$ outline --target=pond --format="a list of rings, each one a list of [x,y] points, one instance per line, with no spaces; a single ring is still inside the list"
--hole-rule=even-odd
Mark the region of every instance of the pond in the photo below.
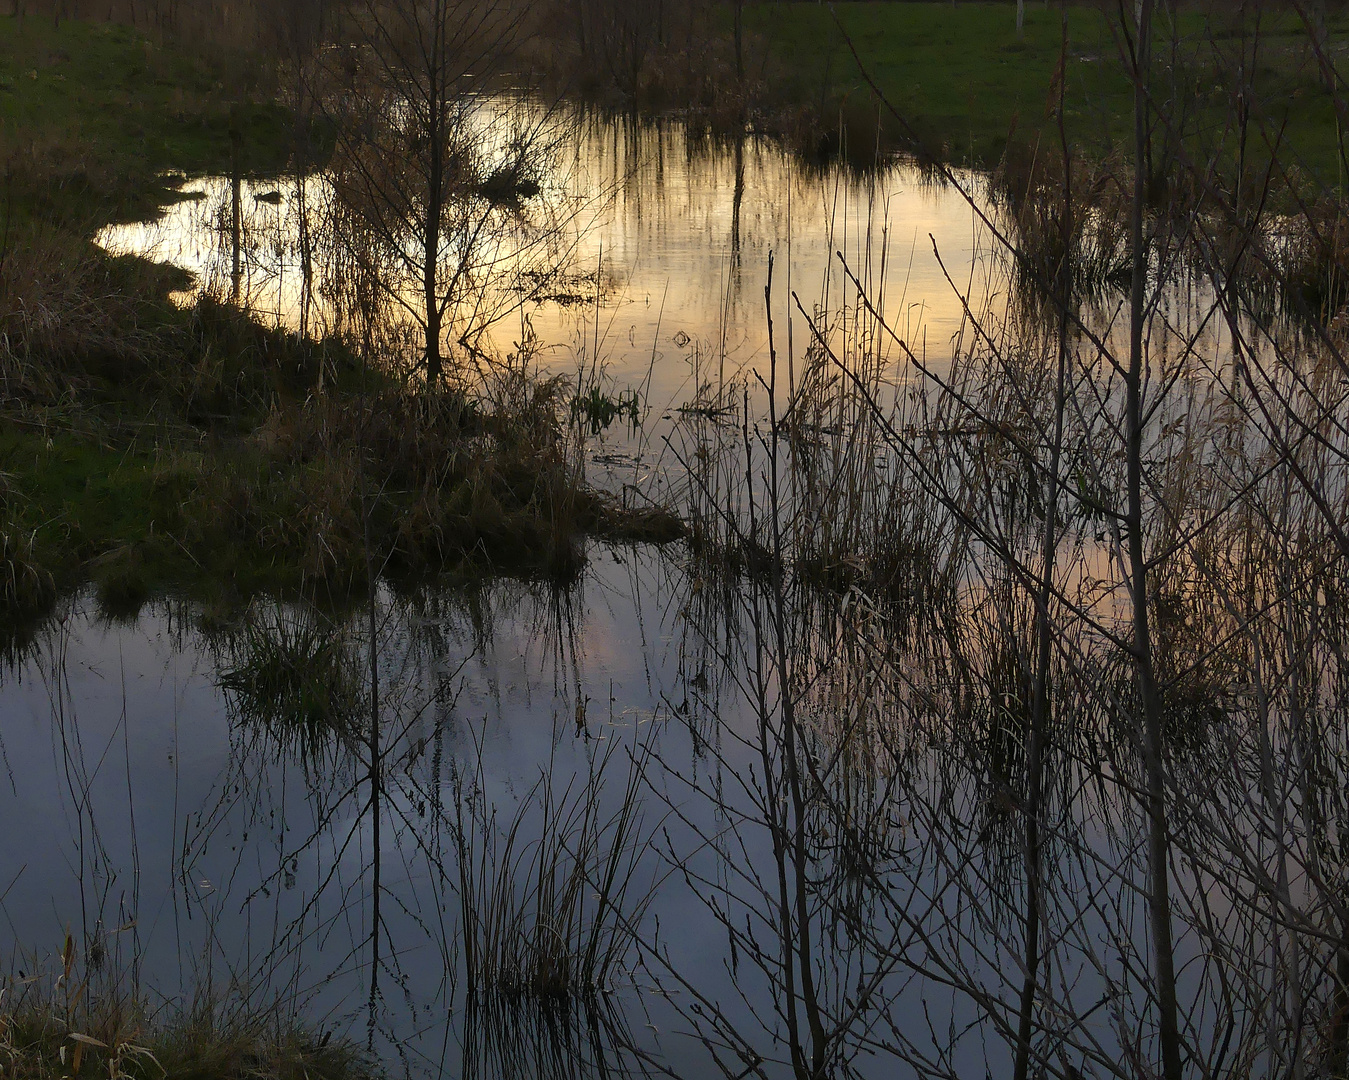
[[[496,359],[527,346],[536,371],[640,397],[641,423],[594,432],[586,447],[590,481],[679,506],[690,540],[663,547],[593,543],[571,582],[381,583],[367,602],[339,612],[258,598],[241,614],[159,599],[128,621],[109,617],[89,594],[68,597],[34,638],[13,644],[0,672],[0,819],[0,900],[15,969],[50,964],[69,928],[91,973],[171,998],[211,989],[225,1008],[283,1002],[320,1028],[368,1044],[393,1073],[412,1076],[803,1075],[1011,1075],[1018,1042],[1032,1046],[1037,1076],[1144,1076],[1156,1056],[1151,808],[1139,715],[1163,717],[1174,959],[1188,1053],[1214,1074],[1313,1058],[1334,1044],[1342,909],[1345,742],[1340,570],[1325,535],[1345,487],[1296,488],[1297,477],[1334,473],[1321,457],[1295,467],[1281,423],[1330,385],[1312,362],[1271,377],[1272,400],[1233,363],[1232,342],[1255,314],[1222,321],[1204,276],[1157,276],[1144,521],[1127,519],[1122,385],[1110,351],[1127,334],[1128,310],[1117,288],[1083,302],[1073,328],[1016,301],[1015,269],[989,236],[987,177],[957,174],[974,198],[902,161],[868,174],[805,167],[761,138],[706,142],[679,127],[575,115],[560,123],[532,220],[566,269],[539,279],[517,233],[501,237],[472,355]],[[282,325],[318,333],[342,324],[339,281],[303,271],[299,220],[324,198],[324,178],[244,184],[239,298]],[[229,180],[204,178],[158,222],[108,229],[101,243],[183,265],[207,288],[234,289]],[[1131,644],[1131,528],[1151,542],[1157,700],[1142,702]],[[1307,453],[1339,454],[1343,425],[1319,412]],[[1280,361],[1285,341],[1271,332],[1243,353],[1252,364]]]
[[[542,120],[530,108],[522,121],[534,134],[545,179],[538,195],[511,209],[519,227],[492,239],[477,262],[486,269],[460,325],[484,352],[501,358],[531,340],[531,358],[542,376],[557,374],[620,398],[638,396],[643,422],[635,436],[618,424],[592,445],[592,464],[615,483],[650,482],[653,462],[669,464],[661,445],[679,408],[723,406],[768,359],[765,299],[770,254],[776,259],[773,293],[785,382],[789,359],[804,355],[810,342],[793,293],[810,315],[857,303],[839,255],[878,298],[889,323],[926,360],[944,368],[964,319],[962,295],[980,308],[1005,287],[1005,261],[991,250],[970,201],[915,166],[898,164],[862,175],[840,168],[809,169],[769,139],[718,140],[690,137],[679,122],[647,123],[583,113]],[[320,333],[343,325],[342,303],[333,299],[342,261],[311,239],[308,286],[300,220],[305,215],[337,245],[323,211],[330,201],[326,177],[241,182],[241,296],[253,310],[286,326]],[[199,287],[229,295],[232,269],[232,187],[228,178],[208,177],[186,182],[182,199],[156,221],[113,226],[98,237],[108,250],[152,256],[192,271]],[[488,102],[485,128],[509,124],[520,104]],[[984,177],[961,173],[985,212]]]

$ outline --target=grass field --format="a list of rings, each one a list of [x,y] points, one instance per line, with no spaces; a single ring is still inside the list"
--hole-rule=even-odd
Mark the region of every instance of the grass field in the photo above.
[[[243,166],[251,172],[272,173],[284,167],[293,135],[290,114],[260,93],[267,74],[246,56],[222,53],[209,57],[170,46],[120,24],[65,20],[57,27],[47,18],[0,16],[0,164],[7,176],[5,218],[43,218],[87,232],[113,219],[147,217],[165,197],[161,173],[227,171],[232,159],[231,116],[241,132]]]
[[[1063,39],[1061,8],[1027,0],[1024,36],[1016,35],[1014,5],[1007,3],[934,3],[762,3],[746,9],[746,23],[764,41],[775,63],[790,74],[784,93],[816,102],[826,115],[876,116],[877,107],[848,42],[889,102],[922,134],[926,149],[959,162],[994,165],[1011,138],[1031,142],[1046,128]],[[1339,180],[1339,149],[1334,106],[1321,81],[1300,20],[1288,14],[1267,17],[1258,25],[1263,42],[1254,58],[1253,118],[1274,140],[1280,131],[1301,168],[1330,183]],[[1236,88],[1229,77],[1244,44],[1234,15],[1218,21],[1188,10],[1175,21],[1158,20],[1156,51],[1166,102],[1186,108],[1188,141],[1198,150],[1210,150],[1232,136],[1227,126]],[[1132,90],[1122,59],[1124,45],[1097,6],[1082,4],[1068,7],[1065,118],[1069,136],[1081,147],[1106,153],[1132,130]],[[1342,14],[1330,22],[1332,50],[1343,58],[1349,18]]]

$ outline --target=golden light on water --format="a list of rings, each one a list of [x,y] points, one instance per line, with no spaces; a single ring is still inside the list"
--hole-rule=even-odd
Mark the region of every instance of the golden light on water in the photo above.
[[[773,298],[779,356],[785,359],[792,293],[808,312],[852,306],[856,299],[837,254],[869,288],[896,334],[934,364],[945,361],[962,320],[961,289],[976,303],[986,302],[998,277],[983,258],[975,213],[959,192],[927,183],[916,169],[902,165],[862,178],[837,170],[806,173],[794,159],[762,139],[697,146],[677,126],[637,127],[617,122],[582,120],[566,125],[550,152],[547,184],[520,209],[523,216],[566,222],[551,242],[569,254],[566,272],[537,299],[515,302],[524,287],[507,266],[513,254],[508,240],[494,256],[496,296],[486,302],[505,311],[483,339],[503,354],[532,332],[542,367],[564,372],[597,363],[617,385],[645,386],[647,401],[658,409],[675,407],[695,396],[699,380],[725,379],[767,363],[764,293],[770,253],[775,259]],[[327,180],[320,176],[242,182],[241,297],[256,311],[288,327],[321,333],[342,324],[322,260],[315,261],[310,308],[306,313],[300,222],[302,202],[316,223],[329,196]],[[183,197],[154,222],[109,227],[97,239],[109,251],[148,255],[191,271],[198,285],[228,296],[231,289],[231,188],[228,178],[207,176],[184,184]],[[798,358],[809,342],[797,316],[792,349]],[[311,251],[333,238],[310,236]],[[602,285],[596,305],[596,273]]]

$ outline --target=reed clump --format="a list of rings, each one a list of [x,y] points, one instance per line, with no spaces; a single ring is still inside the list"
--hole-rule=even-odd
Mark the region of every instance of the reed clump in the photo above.
[[[1073,299],[1100,300],[1109,294],[1122,295],[1128,284],[1129,254],[1124,224],[1123,187],[1118,180],[1123,170],[1117,156],[1071,157],[1067,165],[1054,147],[1013,142],[1007,146],[996,168],[989,174],[987,189],[991,204],[998,210],[1014,245],[1014,261],[1019,300],[1051,309],[1048,298],[1059,286],[1066,258]],[[1066,235],[1061,210],[1066,193],[1076,193],[1082,210],[1071,218]]]
[[[20,616],[30,615],[42,610],[49,605],[55,594],[53,575],[35,558],[32,537],[6,528],[0,528],[0,606]]]
[[[255,609],[248,612],[241,627],[229,636],[226,652],[227,660],[218,677],[218,685],[229,694],[242,722],[264,728],[285,744],[311,753],[335,738],[348,741],[357,735],[359,714],[364,701],[359,674],[359,661],[340,625],[316,612],[293,612],[279,608],[271,619]]]
[[[173,273],[146,262],[102,257],[81,237],[40,223],[14,230],[0,253],[0,389],[6,399],[27,402],[61,401],[96,387],[125,381],[147,365],[163,361],[171,350],[175,338],[152,297]]]
[[[217,458],[206,466],[206,479],[188,517],[196,542],[208,544],[212,535],[271,554],[296,566],[306,579],[347,588],[366,580],[366,515],[373,568],[428,569],[440,563],[490,556],[490,562],[526,569],[564,572],[575,563],[577,480],[565,455],[550,389],[541,388],[519,413],[482,415],[470,400],[454,392],[417,394],[390,389],[362,401],[326,396],[313,398],[297,408],[273,412],[246,441],[244,454],[234,460]]]
[[[17,491],[14,478],[5,472],[0,472],[0,609],[8,610],[20,618],[31,617],[48,607],[56,594],[52,573],[35,558],[32,532],[20,529],[13,522],[13,514],[23,500]]]
[[[638,768],[634,766],[615,806],[606,805],[603,779],[613,750],[603,754],[592,773],[557,793],[545,773],[505,821],[483,797],[483,777],[455,776],[455,814],[451,829],[458,863],[463,955],[470,996],[551,1002],[590,1001],[611,988],[633,943],[632,931],[653,895],[636,887],[640,859],[646,845],[642,838]]]

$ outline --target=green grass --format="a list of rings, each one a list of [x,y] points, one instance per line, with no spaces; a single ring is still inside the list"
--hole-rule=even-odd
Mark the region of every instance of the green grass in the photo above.
[[[1008,3],[934,3],[839,3],[831,7],[807,3],[763,3],[746,8],[746,24],[765,42],[777,66],[789,73],[783,91],[818,106],[825,117],[876,118],[877,106],[845,39],[850,38],[866,69],[889,101],[922,133],[925,149],[960,163],[995,165],[1011,138],[1027,143],[1048,132],[1048,108],[1063,41],[1059,9],[1028,0],[1024,37],[1016,36],[1014,6]],[[1262,104],[1271,133],[1287,120],[1287,143],[1306,170],[1331,183],[1339,178],[1339,155],[1333,104],[1322,86],[1298,19],[1286,15],[1265,17],[1260,27],[1264,38],[1255,75],[1256,100]],[[1105,153],[1129,137],[1132,120],[1132,90],[1121,59],[1121,44],[1096,6],[1076,5],[1069,8],[1065,120],[1071,140],[1094,153]],[[1187,127],[1188,144],[1200,151],[1214,147],[1222,137],[1231,100],[1223,67],[1238,54],[1237,27],[1231,22],[1212,22],[1193,11],[1182,13],[1176,26],[1160,21],[1156,48],[1160,60],[1169,60],[1175,42],[1183,76],[1178,82],[1182,97],[1194,106]],[[1340,14],[1330,24],[1332,43],[1349,31],[1349,17]]]
[[[6,213],[57,220],[86,232],[112,219],[134,219],[150,215],[165,198],[162,173],[227,172],[232,162],[231,123],[236,123],[242,135],[241,162],[247,171],[271,174],[286,165],[293,127],[290,112],[266,98],[264,68],[246,56],[228,52],[207,57],[156,40],[120,24],[65,20],[57,28],[47,18],[0,16],[0,165],[9,177],[4,197]]]

